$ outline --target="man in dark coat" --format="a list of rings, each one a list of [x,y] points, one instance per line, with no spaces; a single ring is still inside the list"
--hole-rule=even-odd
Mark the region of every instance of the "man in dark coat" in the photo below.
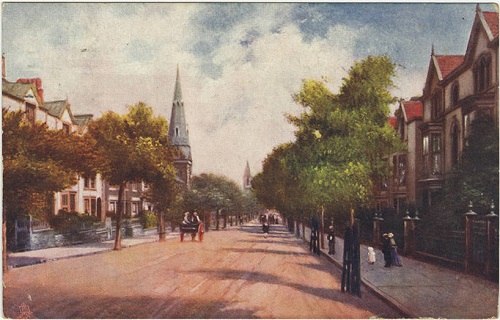
[[[335,254],[335,238],[334,229],[333,225],[330,225],[327,237],[328,240],[329,250],[328,254],[333,255]]]
[[[384,267],[390,267],[392,262],[391,249],[390,239],[387,233],[384,233],[383,236],[383,243],[382,252],[384,256],[384,259],[385,263]]]

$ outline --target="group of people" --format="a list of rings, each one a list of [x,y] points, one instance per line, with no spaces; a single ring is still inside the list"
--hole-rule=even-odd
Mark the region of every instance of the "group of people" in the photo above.
[[[401,267],[402,265],[399,256],[397,252],[397,246],[393,233],[384,233],[383,236],[383,241],[382,252],[384,256],[384,259],[385,263],[384,267],[398,266]]]
[[[184,218],[182,222],[183,225],[198,225],[201,221],[199,217],[197,212],[195,211],[192,213],[189,212],[189,211],[184,213]]]

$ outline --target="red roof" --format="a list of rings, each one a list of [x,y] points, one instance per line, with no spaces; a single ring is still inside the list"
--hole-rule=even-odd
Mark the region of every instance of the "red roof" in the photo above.
[[[406,122],[410,122],[414,120],[421,119],[423,116],[423,105],[421,101],[406,101],[404,102],[403,103],[404,112],[406,115]]]
[[[497,12],[483,12],[484,17],[494,37],[498,37],[498,31],[499,17]]]
[[[388,119],[388,123],[392,128],[397,129],[397,118],[394,116],[390,116]]]
[[[441,56],[436,55],[437,62],[443,79],[447,77],[450,73],[463,63],[464,59],[464,55],[439,55]]]

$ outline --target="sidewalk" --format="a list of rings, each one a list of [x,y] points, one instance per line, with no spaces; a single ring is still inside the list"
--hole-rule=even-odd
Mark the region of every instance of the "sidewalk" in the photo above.
[[[376,249],[376,264],[370,265],[367,261],[367,245],[361,245],[360,253],[361,259],[361,276],[362,282],[367,288],[398,309],[408,317],[413,318],[423,317],[442,318],[471,319],[498,318],[499,292],[498,284],[481,278],[469,275],[449,269],[401,256],[403,267],[395,267],[385,268],[382,251]],[[336,254],[332,256],[328,255],[328,242],[324,241],[326,249],[322,249],[322,255],[342,269],[343,255],[343,239],[336,237]]]
[[[114,244],[114,239],[106,241],[82,244],[71,246],[50,248],[38,250],[10,253],[8,255],[8,268],[15,268],[57,260],[84,256],[113,250]],[[122,247],[124,248],[146,243],[155,242],[159,240],[158,234],[133,238],[122,238]],[[179,232],[173,232],[166,235],[166,239],[179,238]]]

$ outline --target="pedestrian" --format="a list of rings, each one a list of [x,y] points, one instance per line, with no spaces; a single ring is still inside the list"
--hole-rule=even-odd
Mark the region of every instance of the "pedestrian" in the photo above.
[[[367,257],[368,263],[373,265],[376,261],[376,255],[373,247],[368,247],[368,253]]]
[[[392,259],[391,254],[390,241],[389,237],[387,233],[384,233],[383,236],[383,242],[382,251],[384,258],[385,263],[384,267],[390,267],[391,265]]]
[[[402,267],[402,264],[400,260],[399,256],[397,252],[397,246],[393,233],[389,233],[388,235],[390,247],[391,263],[396,266]]]
[[[333,255],[335,254],[335,237],[333,224],[329,226],[329,231],[327,237],[329,247],[329,251],[328,254]]]

